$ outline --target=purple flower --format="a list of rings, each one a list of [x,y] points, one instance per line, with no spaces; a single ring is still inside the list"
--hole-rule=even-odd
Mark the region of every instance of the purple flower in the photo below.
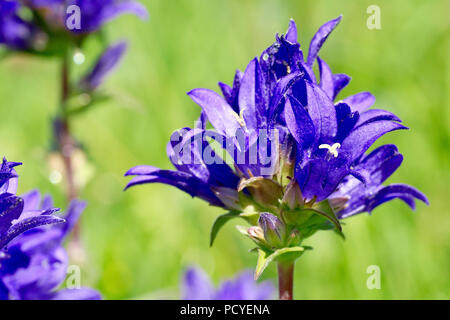
[[[73,200],[64,216],[66,223],[36,228],[26,232],[12,241],[8,247],[8,251],[4,252],[0,257],[0,299],[29,300],[83,300],[100,299],[99,293],[89,288],[56,289],[65,281],[68,264],[68,257],[62,243],[80,216],[85,206],[84,202]],[[22,196],[24,211],[27,214],[52,210],[52,199],[48,196],[41,199],[39,191],[33,191]]]
[[[81,13],[81,30],[73,30],[74,32],[89,33],[97,30],[106,23],[123,14],[133,14],[142,19],[148,19],[148,13],[145,7],[137,1],[127,0],[72,0],[68,1],[62,0],[54,0],[52,1],[46,1],[56,4],[61,4],[66,6],[75,5],[79,6]]]
[[[266,300],[272,298],[275,290],[272,284],[267,281],[257,284],[254,280],[251,272],[247,271],[240,273],[235,279],[227,280],[221,283],[218,288],[214,288],[207,274],[202,270],[198,268],[189,268],[185,273],[183,278],[182,293],[182,298],[185,300]]]
[[[13,49],[21,50],[26,49],[31,46],[33,35],[35,32],[34,26],[30,23],[23,20],[19,15],[20,4],[16,1],[10,0],[0,0],[0,44],[3,44]]]
[[[22,197],[16,196],[17,182],[18,177],[14,168],[21,163],[9,162],[4,158],[0,170],[0,252],[15,238],[21,234],[33,228],[49,224],[62,223],[64,220],[52,214],[60,209],[48,207],[41,210],[27,210]]]
[[[271,260],[280,259],[280,255],[299,256],[306,248],[300,246],[304,240],[320,230],[334,229],[341,233],[340,219],[362,212],[370,212],[382,203],[398,198],[414,209],[416,198],[428,204],[426,196],[411,186],[395,184],[384,187],[382,183],[400,166],[402,158],[395,146],[385,145],[366,156],[367,151],[378,138],[391,131],[407,129],[396,115],[382,109],[369,109],[376,99],[369,92],[363,92],[335,102],[339,92],[350,82],[350,77],[343,74],[333,74],[327,64],[317,56],[325,41],[340,21],[340,16],[320,27],[310,43],[308,55],[304,55],[298,42],[296,24],[291,21],[286,35],[276,36],[276,41],[258,57],[250,61],[244,73],[236,72],[233,87],[219,83],[223,97],[209,89],[195,89],[187,93],[203,110],[195,128],[184,128],[173,133],[166,151],[176,170],[163,170],[150,166],[139,166],[131,169],[125,174],[135,176],[126,187],[157,182],[174,186],[213,205],[226,208],[229,212],[217,218],[211,233],[211,244],[222,226],[231,219],[239,217],[251,224],[250,228],[240,228],[241,232],[252,239],[261,249],[259,261],[268,261],[260,264],[258,276]],[[226,156],[218,151],[217,144],[226,150],[232,161],[228,163],[222,159]],[[320,73],[318,79],[312,70],[317,60]],[[206,129],[208,121],[214,129]],[[276,234],[286,230],[287,235]],[[216,143],[215,149],[211,145],[211,140]]]
[[[131,13],[145,20],[148,16],[147,11],[143,5],[135,1],[128,0],[33,0],[22,2],[15,0],[0,0],[0,44],[4,44],[11,49],[33,52],[41,52],[47,54],[55,54],[57,49],[48,43],[53,41],[56,46],[62,41],[67,41],[66,37],[61,37],[61,31],[64,30],[76,35],[73,39],[78,45],[80,40],[79,35],[86,35],[94,32],[98,30],[106,23],[123,14]],[[79,13],[79,17],[77,17],[79,24],[69,28],[67,23]],[[20,14],[20,10],[24,7],[30,10],[31,14],[29,19]],[[80,10],[77,12],[67,9],[75,5]]]

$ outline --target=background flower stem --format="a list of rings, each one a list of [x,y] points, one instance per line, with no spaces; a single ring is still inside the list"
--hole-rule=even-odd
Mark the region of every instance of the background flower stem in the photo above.
[[[77,197],[78,192],[74,178],[74,170],[72,158],[74,147],[74,140],[72,137],[70,130],[70,125],[69,116],[67,112],[67,103],[70,97],[70,82],[69,51],[64,55],[61,68],[61,109],[60,116],[57,121],[55,133],[58,144],[59,152],[64,163],[66,182],[66,189],[67,202],[68,204]],[[73,231],[73,240],[76,244],[79,242],[80,232],[80,223],[78,221]]]
[[[279,295],[279,300],[293,300],[293,291],[294,269],[294,262],[278,262],[278,273]]]

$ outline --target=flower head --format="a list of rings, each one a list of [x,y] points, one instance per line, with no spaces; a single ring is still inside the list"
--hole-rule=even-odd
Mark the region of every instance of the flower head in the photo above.
[[[73,200],[64,216],[66,223],[32,229],[19,236],[10,243],[8,250],[0,256],[0,299],[29,300],[75,300],[100,299],[98,292],[88,288],[56,289],[65,281],[68,264],[68,257],[62,243],[77,221],[85,206],[84,202]],[[52,206],[52,199],[48,195],[42,199],[38,190],[23,195],[24,212],[29,213],[51,210]]]
[[[9,162],[4,158],[0,170],[0,252],[15,238],[21,234],[31,229],[45,225],[65,222],[62,218],[56,216],[52,214],[60,209],[48,207],[38,210],[28,210],[24,202],[23,198],[16,195],[17,187],[17,174],[14,168],[21,163]]]
[[[257,58],[252,59],[244,72],[236,72],[233,87],[219,83],[224,97],[208,89],[195,89],[187,93],[203,110],[195,128],[184,128],[173,133],[167,149],[168,155],[177,170],[163,170],[149,166],[139,166],[131,169],[125,174],[135,176],[126,187],[155,182],[168,184],[230,211],[216,220],[211,233],[211,243],[221,227],[232,218],[241,217],[251,224],[250,228],[238,228],[242,233],[254,241],[260,249],[257,277],[270,261],[283,258],[295,259],[308,248],[302,246],[303,240],[320,230],[334,229],[342,235],[342,228],[339,220],[361,212],[369,212],[382,203],[397,198],[404,200],[412,209],[416,198],[428,204],[426,196],[412,187],[404,185],[391,185],[386,187],[380,186],[400,165],[402,157],[394,145],[382,146],[366,156],[367,151],[378,138],[391,131],[407,129],[393,113],[379,109],[369,109],[375,101],[374,96],[365,91],[336,102],[339,93],[351,80],[346,74],[333,74],[328,66],[318,55],[322,45],[340,21],[339,17],[322,25],[310,43],[308,55],[304,55],[297,38],[297,27],[292,19],[286,35],[276,36],[276,41]],[[222,147],[233,160],[230,164],[223,162],[224,156],[211,146],[212,141]],[[317,61],[320,73],[317,78],[313,71],[313,65]],[[206,128],[209,121],[214,130]]]
[[[202,269],[190,267],[185,273],[183,278],[182,293],[182,298],[186,300],[266,300],[271,298],[275,292],[273,285],[267,281],[257,284],[253,279],[251,272],[246,271],[239,274],[236,278],[224,281],[216,289],[212,284],[207,274]]]
[[[135,1],[128,0],[32,0],[23,2],[16,0],[0,0],[0,44],[5,44],[9,49],[52,55],[64,48],[57,48],[68,39],[78,44],[84,36],[97,31],[106,23],[123,14],[131,13],[145,20],[148,16],[147,11],[143,5]],[[78,23],[73,27],[69,27],[68,22],[75,18]],[[28,15],[21,14],[24,8],[28,11]],[[77,7],[76,11],[70,10]]]

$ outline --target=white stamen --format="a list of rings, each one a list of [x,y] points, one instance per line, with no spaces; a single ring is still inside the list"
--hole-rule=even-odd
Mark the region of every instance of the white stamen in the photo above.
[[[245,109],[242,109],[239,114],[235,113],[237,112],[231,111],[234,117],[235,117],[239,124],[242,128],[246,128],[246,124],[244,119],[243,117],[243,113]]]
[[[338,150],[341,146],[341,144],[339,143],[335,143],[331,146],[328,144],[321,144],[319,147],[319,149],[328,149],[328,153],[332,154],[335,158],[338,157],[338,153],[337,148]]]

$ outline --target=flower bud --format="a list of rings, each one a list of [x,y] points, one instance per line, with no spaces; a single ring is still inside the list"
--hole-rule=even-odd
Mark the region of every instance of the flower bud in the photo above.
[[[339,198],[334,198],[329,200],[329,203],[335,212],[337,212],[346,208],[349,200],[349,197],[337,197]]]
[[[295,180],[292,180],[287,186],[282,201],[284,203],[292,210],[303,207],[304,205],[304,201],[302,193],[298,184]]]
[[[264,212],[260,214],[259,222],[258,220],[259,225],[263,231],[264,235],[264,238],[268,244],[274,247],[281,247],[285,239],[285,226],[279,218],[274,215],[269,213]]]

